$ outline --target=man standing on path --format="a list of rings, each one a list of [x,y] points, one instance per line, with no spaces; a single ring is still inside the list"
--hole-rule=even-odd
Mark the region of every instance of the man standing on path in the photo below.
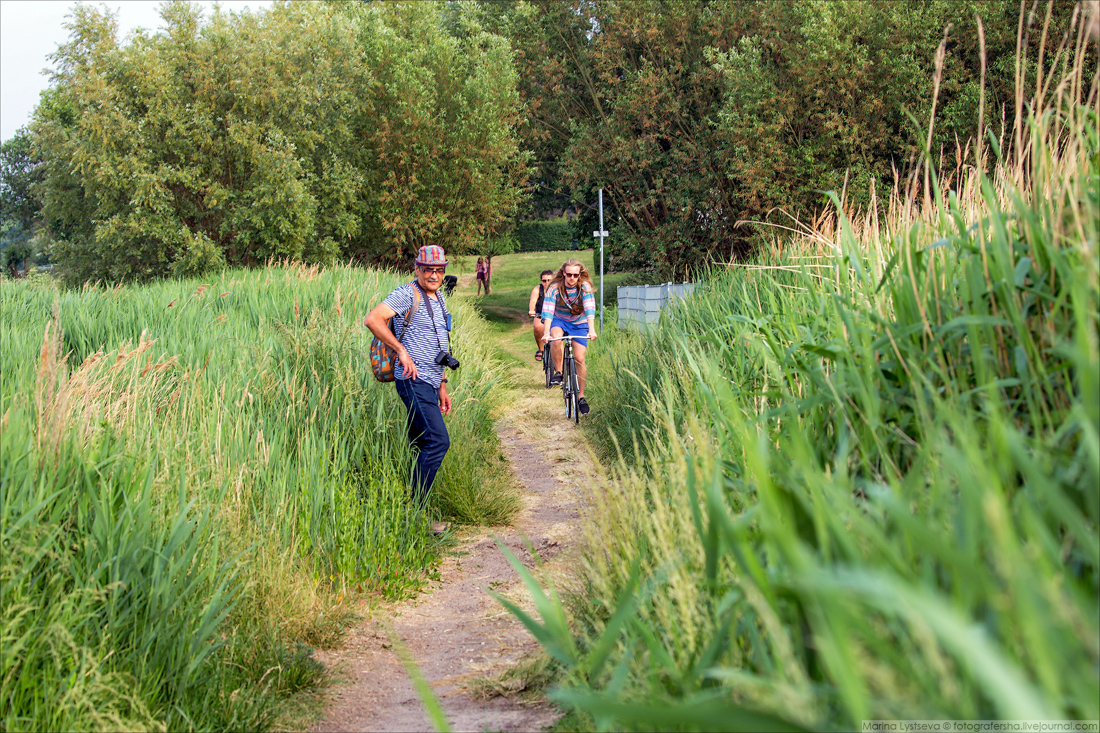
[[[442,416],[450,412],[452,405],[443,368],[458,369],[459,363],[449,352],[450,315],[440,290],[448,263],[442,246],[425,246],[420,248],[415,264],[416,280],[395,289],[365,317],[364,323],[378,339],[395,351],[398,360],[394,368],[396,390],[407,408],[407,423],[409,439],[418,452],[412,478],[413,499],[424,509],[437,472],[450,445],[450,439]],[[448,528],[446,524],[436,521],[432,527],[433,533],[440,534]],[[387,319],[392,319],[397,335],[388,326]],[[411,310],[413,314],[405,327],[405,317]]]

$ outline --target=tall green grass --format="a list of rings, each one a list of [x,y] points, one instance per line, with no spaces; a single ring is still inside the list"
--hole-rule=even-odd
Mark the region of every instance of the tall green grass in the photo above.
[[[565,599],[534,593],[543,620],[525,619],[564,670],[555,698],[578,713],[582,728],[653,730],[857,729],[865,719],[1097,719],[1100,715],[1100,260],[1100,160],[1095,69],[1078,56],[1035,102],[1005,157],[996,138],[987,142],[994,172],[971,166],[954,179],[955,191],[940,187],[936,170],[897,189],[884,209],[849,218],[838,210],[835,228],[806,229],[757,263],[713,274],[699,295],[663,314],[660,328],[644,335],[611,331],[589,369],[592,404],[615,405],[591,421],[605,456],[619,457],[606,486],[595,492],[580,590]]]
[[[362,316],[404,277],[346,267],[323,270],[288,264],[255,271],[229,271],[207,281],[171,281],[145,286],[59,291],[48,282],[3,282],[0,340],[3,379],[0,388],[0,508],[3,519],[3,684],[0,715],[5,730],[135,728],[200,729],[265,729],[272,724],[293,692],[319,684],[323,674],[307,645],[332,643],[350,616],[345,599],[370,592],[396,598],[416,591],[432,571],[438,554],[423,512],[412,508],[407,481],[411,463],[404,426],[405,412],[391,385],[378,384],[370,374]],[[484,387],[498,372],[482,322],[466,304],[454,302],[455,351],[465,363],[450,381],[456,409],[448,419],[453,446],[433,491],[432,511],[465,522],[506,522],[517,504],[503,462],[490,459],[499,453]],[[466,453],[480,456],[475,471]]]

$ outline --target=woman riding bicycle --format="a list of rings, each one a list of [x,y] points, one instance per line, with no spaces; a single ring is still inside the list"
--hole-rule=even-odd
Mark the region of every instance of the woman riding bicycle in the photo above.
[[[540,276],[540,285],[531,290],[529,305],[529,315],[533,320],[533,329],[536,347],[535,360],[542,360],[542,337],[545,330],[540,315],[542,311],[546,290],[550,283],[554,272],[550,270],[544,270]]]
[[[569,259],[559,268],[546,288],[541,317],[544,328],[543,342],[566,335],[573,336],[573,351],[577,370],[579,397],[577,404],[580,414],[588,414],[589,406],[584,396],[586,377],[585,353],[588,339],[597,338],[594,326],[595,310],[594,288],[587,270],[578,259]],[[561,384],[562,378],[563,347],[561,341],[554,341],[552,346],[553,372],[550,384]]]

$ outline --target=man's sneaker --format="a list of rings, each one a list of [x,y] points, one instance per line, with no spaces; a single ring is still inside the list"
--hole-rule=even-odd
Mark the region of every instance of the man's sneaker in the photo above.
[[[585,398],[581,397],[577,403],[577,409],[579,413],[583,415],[587,415],[590,409],[588,404]]]
[[[440,536],[447,532],[451,527],[450,523],[446,522],[432,522],[432,532],[433,536]]]
[[[562,372],[554,371],[551,376],[550,381],[550,386],[559,385],[562,383],[563,379]]]

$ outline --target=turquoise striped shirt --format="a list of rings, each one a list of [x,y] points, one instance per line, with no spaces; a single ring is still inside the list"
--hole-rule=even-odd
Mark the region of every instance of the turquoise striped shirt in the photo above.
[[[595,301],[593,293],[586,289],[557,286],[551,291],[546,291],[541,318],[552,322],[556,312],[559,319],[579,326],[584,325],[588,319],[595,319]],[[579,314],[573,315],[570,304],[576,303],[579,296],[584,310]],[[560,310],[557,305],[561,305]]]

